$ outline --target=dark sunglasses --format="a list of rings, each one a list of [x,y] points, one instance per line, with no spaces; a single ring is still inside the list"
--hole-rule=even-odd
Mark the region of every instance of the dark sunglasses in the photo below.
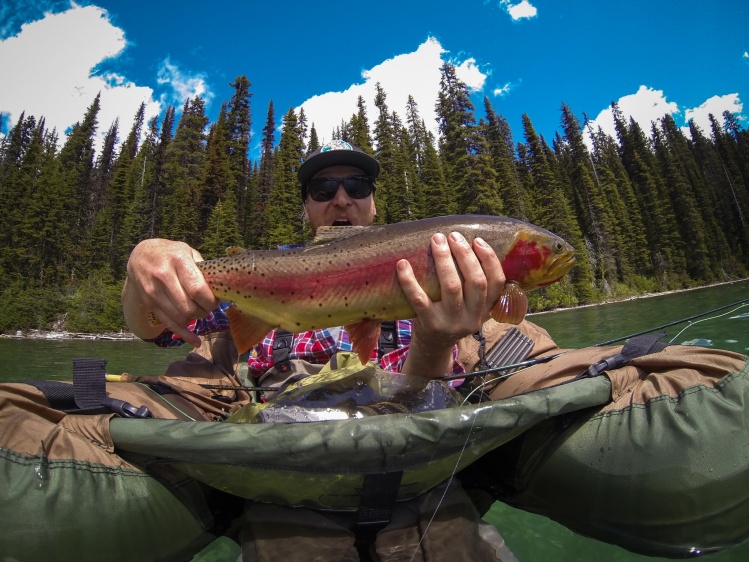
[[[374,178],[370,176],[358,175],[353,175],[340,178],[329,178],[325,177],[315,178],[308,181],[308,193],[312,200],[319,202],[324,202],[332,200],[335,197],[340,185],[342,184],[348,196],[354,199],[363,199],[371,195],[374,189]]]

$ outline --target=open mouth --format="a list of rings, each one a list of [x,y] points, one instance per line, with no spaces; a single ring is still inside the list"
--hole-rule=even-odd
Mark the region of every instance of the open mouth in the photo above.
[[[332,226],[351,226],[351,222],[347,220],[343,219],[340,219],[333,222]]]

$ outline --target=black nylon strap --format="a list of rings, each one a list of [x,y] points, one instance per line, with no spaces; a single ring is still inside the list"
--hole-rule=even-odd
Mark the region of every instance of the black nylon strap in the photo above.
[[[356,517],[356,524],[354,529],[355,537],[355,545],[361,562],[367,562],[372,560],[369,550],[371,546],[375,542],[377,533],[385,527],[390,521],[397,497],[403,472],[398,471],[381,474],[366,474],[364,479],[360,502]]]
[[[290,368],[290,355],[293,342],[293,334],[284,330],[278,329],[276,332],[274,340],[272,352],[273,356],[273,361],[279,372],[284,373],[288,372]]]
[[[576,378],[582,378],[598,376],[605,371],[621,367],[625,365],[635,358],[653,353],[657,353],[669,345],[669,344],[657,341],[666,335],[665,331],[641,335],[628,340],[622,349],[621,352],[615,355],[601,360],[591,366]]]
[[[128,402],[108,397],[106,393],[106,374],[105,370],[106,360],[100,359],[83,358],[73,360],[73,384],[56,381],[46,381],[32,380],[23,382],[36,388],[42,392],[52,408],[71,414],[96,414],[112,412],[127,418],[153,418],[152,412],[144,405],[137,408]]]
[[[73,359],[73,386],[75,402],[80,409],[100,408],[106,396],[106,371],[105,373],[106,360],[93,358],[80,358],[78,359]]]
[[[383,321],[381,324],[381,329],[378,344],[378,355],[381,359],[383,355],[396,349],[397,345],[397,327],[395,321]]]

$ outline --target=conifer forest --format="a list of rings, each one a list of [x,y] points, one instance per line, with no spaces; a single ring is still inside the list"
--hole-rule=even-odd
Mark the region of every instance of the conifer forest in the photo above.
[[[179,112],[173,105],[146,124],[143,104],[131,123],[98,123],[99,96],[64,137],[46,127],[44,116],[21,115],[0,143],[0,333],[36,328],[89,332],[120,330],[125,327],[120,308],[120,294],[130,251],[141,240],[157,237],[181,240],[198,249],[206,259],[224,255],[229,245],[263,250],[311,238],[302,220],[300,193],[296,172],[305,155],[320,145],[320,139],[344,139],[375,155],[382,167],[376,190],[377,221],[389,223],[453,214],[488,214],[509,216],[537,224],[563,237],[577,249],[577,264],[563,281],[529,295],[532,312],[744,278],[749,268],[749,133],[734,114],[713,115],[709,132],[691,123],[686,134],[668,114],[645,130],[613,105],[616,139],[576,118],[571,108],[561,103],[559,131],[552,140],[537,134],[527,113],[515,137],[504,119],[486,97],[479,112],[450,64],[444,64],[436,106],[439,130],[437,138],[428,130],[412,97],[404,108],[388,107],[386,92],[378,85],[373,107],[366,107],[363,98],[335,131],[317,131],[302,111],[286,110],[279,123],[271,100],[264,116],[258,160],[249,158],[252,138],[251,82],[243,75],[234,79],[232,98],[222,104],[216,123],[209,123],[201,97],[187,100]],[[101,147],[94,139],[99,127],[108,127]]]

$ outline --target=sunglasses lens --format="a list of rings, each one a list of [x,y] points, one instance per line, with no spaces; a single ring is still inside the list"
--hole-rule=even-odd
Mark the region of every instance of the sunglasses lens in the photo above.
[[[358,199],[362,199],[367,197],[371,194],[373,185],[371,180],[366,177],[352,176],[344,179],[344,187],[347,193],[351,198]]]
[[[339,180],[330,178],[319,178],[308,182],[308,189],[309,195],[314,201],[321,202],[331,201],[334,198],[338,188]]]
[[[316,178],[308,182],[308,192],[311,199],[317,202],[326,202],[332,200],[336,195],[339,185],[343,184],[343,186],[348,196],[354,199],[363,199],[371,195],[373,188],[373,178],[366,176],[348,176],[344,178]]]

